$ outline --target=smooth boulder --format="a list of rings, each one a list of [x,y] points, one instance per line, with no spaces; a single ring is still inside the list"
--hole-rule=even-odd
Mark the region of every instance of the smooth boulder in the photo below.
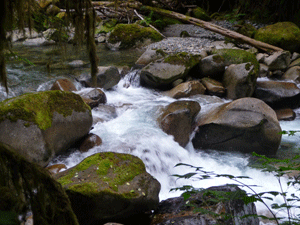
[[[237,151],[245,153],[255,152],[259,154],[271,155],[275,155],[281,142],[281,129],[275,111],[262,101],[255,98],[243,98],[224,104],[204,113],[203,115],[200,114],[195,135],[192,141],[195,148],[202,149],[212,149],[226,151]]]
[[[26,94],[0,102],[0,142],[12,146],[18,153],[22,155],[31,162],[35,162],[45,167],[49,161],[53,158],[55,154],[62,152],[68,148],[83,137],[88,134],[92,124],[91,108],[85,104],[80,96],[71,92],[53,91],[39,92]]]
[[[97,224],[103,224],[107,222],[119,222],[143,214],[148,211],[156,209],[158,205],[159,201],[158,195],[160,190],[160,186],[159,182],[146,172],[144,163],[138,158],[132,155],[109,152],[101,152],[88,157],[76,166],[60,173],[54,176],[62,185],[65,189],[69,197],[76,215],[80,224],[90,225]]]
[[[170,104],[163,109],[161,114],[157,120],[159,125],[165,133],[170,134],[168,135],[173,135],[175,141],[179,143],[180,146],[185,147],[189,141],[190,135],[193,131],[195,119],[199,112],[201,108],[199,103],[194,101],[177,101]]]
[[[183,98],[187,98],[187,97],[199,94],[204,94],[206,89],[203,85],[203,84],[198,81],[187,81],[189,82],[185,82],[178,85],[172,89],[164,93],[168,96],[176,99]]]

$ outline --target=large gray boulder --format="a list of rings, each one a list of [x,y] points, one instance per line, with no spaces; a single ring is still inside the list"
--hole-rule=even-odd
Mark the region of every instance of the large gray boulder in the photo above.
[[[225,151],[237,151],[245,153],[255,152],[259,154],[271,155],[275,155],[281,141],[281,129],[274,110],[262,101],[255,98],[242,98],[222,105],[201,115],[198,121],[198,128],[192,141],[195,148],[206,149],[213,149]]]
[[[209,77],[213,79],[220,80],[222,80],[224,72],[225,72],[225,62],[224,58],[220,55],[216,54],[205,57],[201,60],[199,64],[199,68],[200,76],[203,77]]]
[[[147,86],[158,88],[170,88],[173,82],[179,79],[185,79],[191,69],[199,63],[201,56],[197,55],[193,55],[185,53],[177,53],[179,54],[171,55],[167,56],[166,58],[157,60],[149,64],[141,70],[140,78],[142,85]]]
[[[253,64],[249,63],[243,63],[241,64],[233,64],[228,67],[225,72],[223,80],[224,87],[227,89],[227,95],[226,93],[227,98],[232,99],[236,99],[246,97],[250,97],[253,95],[255,88],[256,80],[258,76],[258,71],[256,70],[255,69]]]
[[[99,224],[103,224],[106,222],[121,222],[127,219],[133,218],[146,212],[156,209],[159,202],[158,194],[159,196],[160,186],[159,182],[146,172],[144,163],[138,158],[132,155],[109,152],[105,152],[95,154],[85,159],[76,166],[60,173],[54,176],[62,185],[65,189],[71,201],[74,212],[78,219],[80,224],[90,225]]]
[[[289,67],[290,63],[291,53],[287,51],[278,51],[269,56],[270,57],[265,58],[265,63],[269,68],[270,71],[281,70],[285,70]]]
[[[53,91],[46,91],[26,94],[0,102],[0,142],[11,146],[21,155],[31,162],[35,162],[45,167],[49,161],[53,158],[55,154],[59,153],[65,150],[81,138],[88,134],[92,124],[92,120],[91,109],[85,104],[80,96],[71,92]]]
[[[258,81],[256,87],[254,94],[255,97],[261,99],[273,108],[286,108],[284,107],[293,108],[298,108],[300,105],[300,90],[295,83],[291,82],[268,81],[267,81]]]
[[[199,112],[201,108],[198,102],[192,101],[177,101],[170,104],[162,110],[162,113],[157,120],[160,126],[165,133],[169,134],[174,136],[174,140],[179,143],[180,146],[185,147],[189,141],[189,139],[195,125],[195,119]]]

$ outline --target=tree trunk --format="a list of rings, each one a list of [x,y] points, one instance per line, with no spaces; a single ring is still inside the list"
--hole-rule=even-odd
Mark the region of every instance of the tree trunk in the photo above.
[[[240,42],[251,45],[252,46],[267,52],[279,51],[283,51],[284,50],[280,48],[260,41],[258,41],[243,35],[234,31],[229,30],[214,24],[198,19],[192,17],[186,16],[182,14],[171,11],[161,9],[148,6],[144,6],[147,10],[152,11],[161,15],[174,18],[182,21],[186,23],[190,23],[203,28],[222,35],[226,37],[231,38]]]

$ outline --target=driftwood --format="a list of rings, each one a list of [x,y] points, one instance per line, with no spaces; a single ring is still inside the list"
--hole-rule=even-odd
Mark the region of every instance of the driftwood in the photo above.
[[[190,23],[203,28],[222,35],[229,38],[236,40],[239,42],[248,44],[252,46],[267,52],[279,51],[283,51],[284,50],[280,48],[260,41],[258,41],[246,36],[231,30],[229,30],[219,26],[202,20],[187,16],[184,15],[173,11],[163,10],[161,9],[148,6],[144,6],[147,10],[152,11],[161,15],[174,18],[182,21],[186,23]]]

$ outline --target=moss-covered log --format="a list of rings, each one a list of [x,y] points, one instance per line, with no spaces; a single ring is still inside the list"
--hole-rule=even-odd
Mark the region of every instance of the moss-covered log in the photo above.
[[[214,24],[198,19],[191,17],[172,11],[165,10],[148,6],[144,6],[143,8],[147,10],[152,11],[159,14],[180,20],[186,23],[190,23],[203,28],[222,35],[229,38],[236,40],[242,43],[245,43],[262,50],[265,51],[270,52],[276,51],[280,51],[284,50],[280,48],[260,41],[258,41],[243,35],[234,31],[229,30]]]

